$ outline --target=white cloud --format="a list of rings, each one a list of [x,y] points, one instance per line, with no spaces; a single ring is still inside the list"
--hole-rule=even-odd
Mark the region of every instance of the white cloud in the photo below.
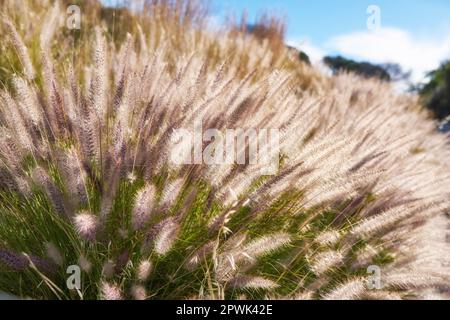
[[[450,58],[450,37],[438,40],[420,39],[415,37],[405,30],[394,28],[383,28],[376,31],[365,31],[355,32],[334,37],[324,46],[328,49],[356,59],[363,59],[375,63],[393,62],[398,63],[406,70],[412,70],[412,81],[420,81],[424,79],[425,73],[431,70],[436,69],[443,60]]]
[[[221,17],[217,15],[208,15],[206,18],[206,22],[208,29],[214,31],[218,31],[222,29],[223,27],[223,21]]]
[[[423,39],[414,36],[407,31],[397,28],[382,28],[377,31],[360,31],[339,35],[332,38],[324,44],[320,45],[313,44],[307,37],[300,38],[301,40],[291,39],[286,43],[296,48],[303,51],[310,56],[311,61],[316,64],[321,61],[324,56],[331,54],[340,54],[346,57],[361,61],[366,61],[374,63],[384,63],[391,62],[400,64],[405,71],[412,71],[411,78],[412,82],[420,82],[424,80],[427,72],[435,69],[445,60],[450,59],[450,36],[438,40],[432,39]]]
[[[308,38],[304,38],[303,40],[296,40],[292,39],[287,41],[287,44],[293,47],[306,53],[309,57],[312,63],[316,64],[317,63],[321,61],[323,57],[327,55],[327,52],[323,49],[313,44]]]

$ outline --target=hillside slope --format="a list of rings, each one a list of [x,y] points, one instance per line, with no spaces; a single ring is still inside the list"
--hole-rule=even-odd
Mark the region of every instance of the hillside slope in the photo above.
[[[88,1],[80,7],[90,14],[81,30],[70,31],[60,24],[66,8],[51,2],[26,1],[27,7],[18,8],[14,1],[3,0],[1,42],[6,52],[1,63],[4,88],[0,92],[0,265],[0,290],[22,297],[42,299],[171,299],[189,298],[204,299],[271,298],[290,299],[418,299],[444,294],[450,284],[445,219],[450,203],[450,149],[447,137],[438,133],[435,124],[413,96],[396,94],[389,84],[342,73],[330,79],[294,57],[279,37],[264,38],[249,34],[234,25],[216,33],[206,30],[202,7],[191,1],[155,1],[142,16],[123,10],[119,15]],[[242,162],[221,160],[219,146],[228,130],[278,130],[279,149],[267,148],[260,152],[278,167],[267,174],[268,162],[251,162],[252,142],[257,136],[241,137],[245,147],[232,149]],[[215,138],[214,153],[203,153],[202,161],[193,163],[187,159],[198,152],[193,144],[179,144],[184,137],[207,131],[213,134],[200,148]],[[84,273],[79,289],[67,287],[67,267],[75,265]],[[375,266],[381,273],[375,287],[372,271]],[[122,24],[111,23],[111,12]],[[174,150],[179,151],[177,161],[173,161]]]

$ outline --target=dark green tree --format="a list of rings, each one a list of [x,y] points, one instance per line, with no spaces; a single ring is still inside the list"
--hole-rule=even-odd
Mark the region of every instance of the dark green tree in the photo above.
[[[428,74],[430,81],[418,89],[422,98],[424,103],[429,109],[433,111],[437,118],[442,119],[450,115],[450,61],[445,62],[441,64],[441,65],[438,69],[433,71]]]
[[[328,56],[323,59],[323,61],[334,73],[345,72],[352,72],[367,78],[376,78],[387,81],[391,81],[391,77],[388,71],[387,71],[381,66],[376,65],[366,62],[357,62],[340,56],[332,57]]]

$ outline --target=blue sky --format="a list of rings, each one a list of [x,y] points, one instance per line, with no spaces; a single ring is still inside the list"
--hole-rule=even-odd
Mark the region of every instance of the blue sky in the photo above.
[[[230,13],[240,14],[246,9],[251,23],[258,14],[266,12],[286,17],[288,29],[286,37],[287,43],[298,48],[309,54],[313,61],[318,62],[325,55],[334,55],[339,54],[352,58],[376,63],[393,62],[401,64],[404,69],[413,71],[413,81],[421,81],[427,71],[434,69],[444,60],[450,59],[450,0],[445,0],[210,0],[212,20],[216,23],[220,23]],[[369,16],[366,9],[371,5],[376,5],[380,10],[380,22],[381,28],[375,31],[368,30],[367,23]],[[114,3],[121,2],[120,0],[104,0],[105,2]]]
[[[288,17],[288,38],[295,38],[307,34],[315,41],[322,42],[337,34],[347,33],[366,28],[367,15],[366,10],[369,5],[378,5],[381,10],[381,19],[382,25],[405,29],[417,34],[428,35],[445,30],[450,31],[450,1],[446,0],[222,0],[212,1],[213,13],[219,16],[224,15],[227,11],[240,12],[247,9],[251,18],[266,11]]]
[[[376,63],[393,62],[401,64],[405,70],[411,70],[413,81],[421,81],[427,71],[434,69],[444,60],[450,59],[450,1],[446,0],[277,0],[226,0],[212,2],[213,15],[220,21],[228,12],[240,12],[247,10],[250,22],[258,15],[264,12],[274,13],[286,17],[288,27],[286,39],[289,44],[303,50],[311,56],[314,61],[318,61],[325,55],[334,55],[339,54],[359,60],[364,60]],[[380,24],[381,28],[375,31],[367,29],[367,21],[370,16],[366,9],[371,5],[379,6],[380,13]]]

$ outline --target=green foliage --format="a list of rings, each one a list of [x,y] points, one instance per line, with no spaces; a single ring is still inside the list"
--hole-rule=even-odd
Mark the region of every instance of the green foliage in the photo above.
[[[438,69],[431,72],[428,75],[430,79],[423,87],[419,88],[419,92],[424,102],[425,106],[433,112],[437,118],[442,119],[450,115],[450,60],[449,62],[443,63]]]
[[[300,61],[302,61],[309,65],[311,65],[311,62],[309,57],[305,52],[301,51],[300,50],[299,57]]]
[[[330,67],[334,73],[336,73],[344,71],[348,72],[352,72],[367,78],[377,78],[386,81],[390,81],[391,77],[385,69],[380,66],[374,65],[367,62],[357,62],[340,56],[334,57],[328,57],[323,58],[324,63]]]

